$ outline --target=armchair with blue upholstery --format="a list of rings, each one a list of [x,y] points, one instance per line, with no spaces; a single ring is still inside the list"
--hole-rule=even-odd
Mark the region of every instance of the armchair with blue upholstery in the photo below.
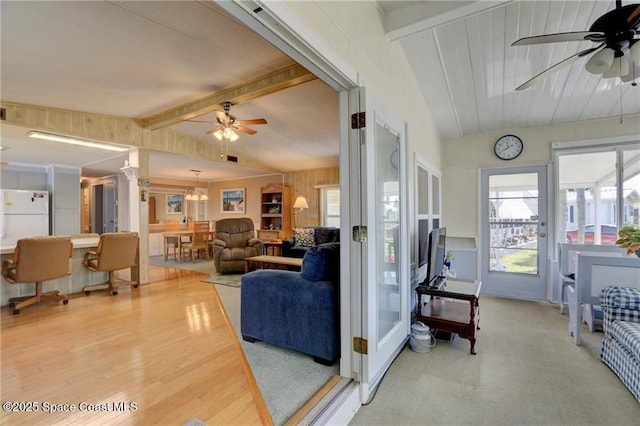
[[[609,366],[640,403],[640,289],[630,287],[610,286],[601,290],[600,301],[604,313],[603,326],[604,336],[601,351],[601,358],[604,363]]]

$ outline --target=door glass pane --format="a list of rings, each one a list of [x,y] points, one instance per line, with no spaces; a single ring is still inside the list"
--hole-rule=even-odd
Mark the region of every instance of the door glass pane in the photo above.
[[[640,224],[640,147],[633,149],[628,149],[623,151],[623,162],[624,166],[623,171],[623,226]]]
[[[378,341],[382,340],[400,320],[400,306],[398,248],[400,220],[400,191],[398,149],[399,145],[397,137],[380,125],[376,125],[376,205],[381,207],[376,212],[376,233],[378,244],[376,252],[376,264],[378,313]]]
[[[538,188],[538,175],[534,173],[524,173],[520,174],[494,175],[489,177],[489,203],[490,255],[489,271],[531,274],[538,274],[538,213],[539,209]]]

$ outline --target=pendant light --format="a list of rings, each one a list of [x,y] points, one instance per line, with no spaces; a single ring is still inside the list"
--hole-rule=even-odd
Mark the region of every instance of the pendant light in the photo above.
[[[199,174],[202,172],[199,170],[193,170],[193,169],[189,171],[193,172],[196,176],[196,184],[193,190],[188,193],[185,197],[185,200],[190,201],[204,201],[208,200],[208,196],[204,193],[201,193],[198,189],[198,185],[199,179],[198,181]]]

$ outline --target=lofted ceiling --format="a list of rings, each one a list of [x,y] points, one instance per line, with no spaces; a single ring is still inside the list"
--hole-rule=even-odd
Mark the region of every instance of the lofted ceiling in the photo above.
[[[142,119],[245,83],[293,64],[292,60],[209,1],[143,1],[37,2],[4,1],[0,3],[1,59],[1,100]],[[586,73],[583,59],[523,91],[514,91],[517,86],[557,62],[593,45],[587,41],[516,47],[510,45],[519,38],[539,34],[586,30],[599,16],[615,7],[612,1],[376,1],[389,39],[402,45],[443,139],[506,128],[517,128],[640,113],[640,87]],[[317,79],[234,105],[231,112],[240,119],[266,118],[268,125],[252,126],[258,133],[252,136],[242,134],[238,141],[229,145],[229,153],[264,167],[251,169],[232,164],[154,152],[150,156],[151,177],[192,179],[191,169],[202,169],[201,180],[208,181],[263,174],[273,170],[288,171],[338,166],[338,97],[335,91]],[[29,129],[3,124],[1,160],[13,164],[54,164],[82,167],[84,176],[101,176],[119,170],[125,158],[94,150],[30,140],[24,136]],[[207,123],[177,122],[169,127],[217,145],[213,137],[206,134],[210,127]],[[215,121],[213,113],[198,116],[198,120]]]
[[[516,87],[553,65],[572,55],[597,45],[589,41],[556,43],[511,47],[512,43],[523,37],[560,32],[587,31],[596,19],[616,7],[614,1],[595,0],[568,1],[380,1],[388,38],[401,43],[443,139],[503,129],[539,126],[640,113],[640,86],[632,86],[630,80],[624,83],[618,78],[603,79],[584,70],[587,58],[583,58],[523,91],[515,91]],[[640,81],[640,67],[636,67],[636,81]],[[634,3],[623,1],[623,5]]]

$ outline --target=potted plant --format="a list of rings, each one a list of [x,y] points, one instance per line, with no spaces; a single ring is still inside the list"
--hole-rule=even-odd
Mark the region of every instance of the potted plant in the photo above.
[[[445,255],[444,262],[443,262],[445,267],[449,270],[451,270],[451,264],[453,260],[455,260],[453,256],[453,252],[450,250],[448,250]]]
[[[616,245],[626,250],[628,254],[634,253],[640,258],[640,227],[636,226],[625,226],[617,233],[620,238],[616,241]]]

